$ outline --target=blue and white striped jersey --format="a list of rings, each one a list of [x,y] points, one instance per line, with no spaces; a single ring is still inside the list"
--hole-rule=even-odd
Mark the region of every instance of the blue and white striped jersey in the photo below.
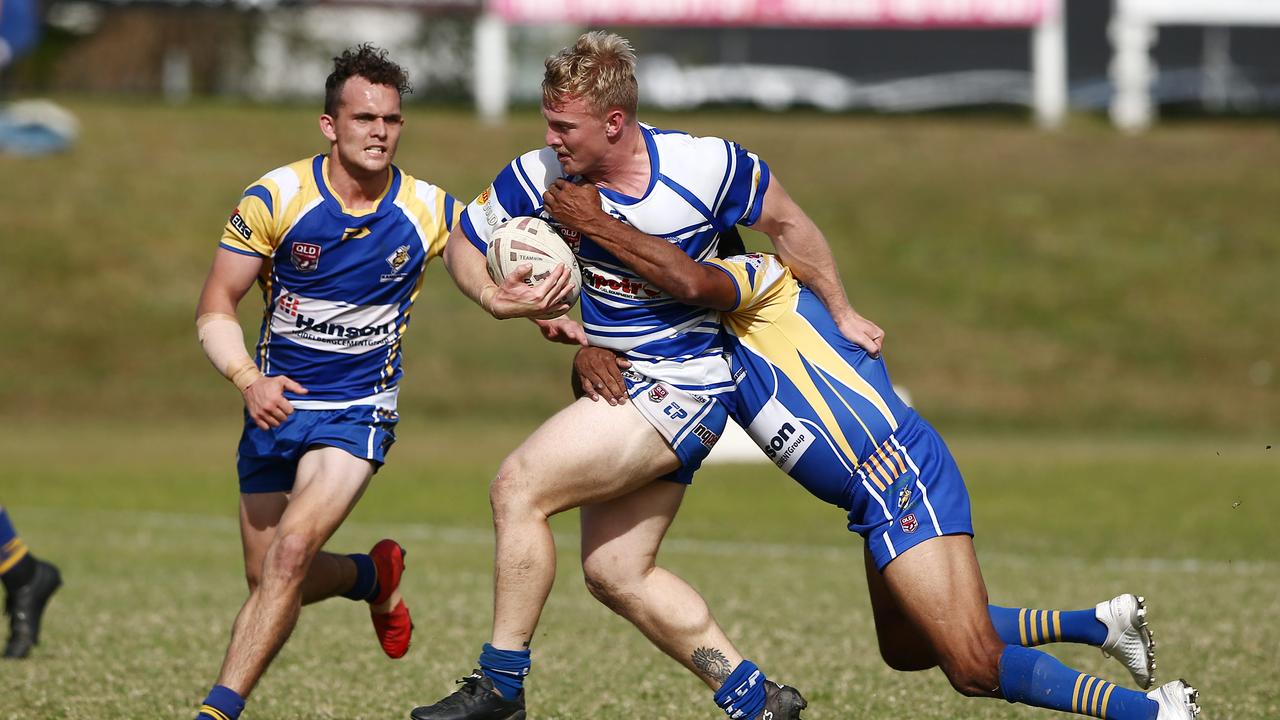
[[[321,154],[272,171],[248,187],[223,232],[221,248],[265,259],[259,281],[266,303],[255,362],[266,375],[287,375],[308,389],[308,395],[285,394],[296,409],[330,409],[369,404],[394,414],[401,375],[401,345],[429,261],[441,254],[459,210],[454,198],[442,189],[390,167],[387,189],[372,209],[348,210],[329,186],[326,174],[328,157]]]
[[[511,162],[465,210],[460,221],[466,236],[483,253],[496,226],[513,217],[538,216],[555,225],[578,258],[582,273],[581,314],[590,344],[624,352],[639,372],[684,388],[715,392],[732,388],[723,359],[717,312],[680,303],[636,274],[591,240],[558,225],[544,210],[542,195],[548,187],[564,175],[553,149],[545,148],[524,154]],[[759,157],[733,142],[713,137],[698,137],[641,124],[650,162],[650,183],[642,197],[632,197],[601,187],[602,205],[607,212],[643,232],[669,240],[698,262],[715,256],[720,234],[737,224],[752,225],[758,220],[769,179],[768,167]]]

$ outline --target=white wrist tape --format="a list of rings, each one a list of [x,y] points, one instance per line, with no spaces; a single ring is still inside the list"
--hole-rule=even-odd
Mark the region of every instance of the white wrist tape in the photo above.
[[[242,330],[236,317],[228,314],[215,312],[202,315],[196,321],[198,337],[203,350],[213,366],[217,369],[242,392],[262,375],[245,349]]]

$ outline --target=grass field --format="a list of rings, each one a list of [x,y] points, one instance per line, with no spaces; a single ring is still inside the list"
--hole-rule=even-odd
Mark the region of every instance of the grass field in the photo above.
[[[1010,117],[883,118],[722,113],[646,118],[662,126],[732,136],[760,153],[829,235],[855,305],[887,328],[894,376],[951,441],[973,493],[978,549],[995,603],[1078,610],[1126,590],[1146,594],[1158,635],[1162,678],[1185,677],[1200,687],[1208,719],[1280,718],[1280,536],[1272,519],[1280,503],[1280,204],[1280,134],[1261,122],[1167,124],[1141,138],[1120,137],[1094,118],[1076,118],[1067,132],[1045,135]],[[0,719],[189,717],[217,672],[231,620],[244,597],[231,460],[238,427],[238,399],[207,365],[193,338],[192,307],[223,221],[242,188],[264,171],[320,149],[312,108],[79,99],[67,101],[85,126],[73,153],[39,160],[0,157],[0,286],[6,290],[0,372],[0,498],[35,551],[58,562],[66,577],[33,660],[0,665]],[[464,301],[440,267],[431,269],[407,345],[401,442],[331,549],[356,552],[391,534],[411,550],[405,588],[419,628],[409,657],[391,664],[378,651],[362,607],[336,600],[311,608],[249,704],[248,720],[394,718],[443,694],[471,667],[490,624],[492,544],[485,488],[501,457],[567,396],[567,350],[540,342],[524,324],[491,322]],[[775,678],[798,684],[811,702],[808,718],[1047,718],[1033,710],[955,696],[940,674],[896,675],[879,662],[858,549],[837,511],[810,498],[769,465],[711,467],[699,474],[660,559],[703,591],[732,637]],[[529,699],[534,718],[721,718],[703,687],[587,595],[577,565],[575,515],[557,518],[561,573],[536,640]],[[412,108],[398,164],[468,199],[512,156],[539,142],[538,119],[526,113],[502,128],[477,128],[465,112]],[[1090,648],[1055,646],[1052,650],[1071,665],[1123,682],[1128,674]],[[756,560],[751,582],[726,582],[728,560],[745,547]],[[246,327],[256,326],[257,303],[242,307]]]
[[[1280,451],[1252,444],[1024,438],[963,437],[953,443],[973,493],[979,550],[994,602],[1076,610],[1126,590],[1147,595],[1164,678],[1184,676],[1202,688],[1207,718],[1275,718],[1280,712],[1280,678],[1274,658],[1280,642],[1280,543],[1271,521],[1280,500]],[[236,429],[223,425],[7,427],[0,434],[0,453],[6,458],[5,501],[33,549],[59,562],[68,581],[51,606],[42,645],[29,663],[6,663],[0,673],[0,718],[188,717],[216,673],[230,623],[243,597],[229,453]],[[660,559],[703,591],[734,640],[774,676],[799,685],[812,703],[806,718],[1040,718],[1033,710],[956,696],[939,673],[897,675],[879,663],[857,545],[843,529],[841,513],[810,498],[769,465],[713,466],[699,475]],[[417,620],[416,645],[402,662],[387,662],[376,647],[363,608],[339,599],[311,607],[250,703],[248,718],[404,718],[408,709],[450,691],[452,679],[466,673],[489,629],[491,546],[484,487],[498,455],[517,443],[525,429],[520,424],[440,427],[409,419],[389,465],[330,547],[357,552],[384,535],[398,536],[411,552],[404,586]],[[576,522],[572,513],[555,521],[561,551],[559,577],[534,646],[529,704],[538,718],[721,718],[701,685],[587,595],[576,562]],[[1076,667],[1124,682],[1128,674],[1090,648],[1059,645],[1053,652]],[[755,572],[749,583],[723,584],[731,552],[748,549]]]

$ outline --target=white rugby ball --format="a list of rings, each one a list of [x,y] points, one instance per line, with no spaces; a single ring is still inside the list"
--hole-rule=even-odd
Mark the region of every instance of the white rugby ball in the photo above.
[[[566,301],[571,308],[578,299],[582,282],[580,269],[572,251],[552,226],[545,221],[534,217],[516,217],[498,226],[492,233],[486,255],[489,276],[500,285],[519,265],[527,263],[532,266],[532,272],[524,281],[531,286],[548,277],[558,264],[564,264],[571,274]],[[550,319],[565,314],[557,313],[539,319]]]

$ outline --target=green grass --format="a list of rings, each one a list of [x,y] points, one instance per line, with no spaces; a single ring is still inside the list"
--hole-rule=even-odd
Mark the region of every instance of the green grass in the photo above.
[[[972,492],[980,555],[993,602],[1075,610],[1127,590],[1147,594],[1158,636],[1162,677],[1186,677],[1202,689],[1207,718],[1267,718],[1280,714],[1280,678],[1274,662],[1280,629],[1272,620],[1280,609],[1280,540],[1271,524],[1280,500],[1280,451],[1258,443],[1019,437],[963,436],[952,441]],[[0,679],[0,717],[13,720],[189,716],[217,672],[231,621],[243,598],[231,453],[237,430],[230,420],[217,424],[118,425],[9,424],[0,428],[0,455],[7,459],[3,500],[34,551],[59,563],[67,580],[47,615],[43,643],[29,662],[5,664]],[[700,588],[734,641],[774,677],[798,684],[810,699],[812,720],[858,717],[981,718],[1049,717],[1028,709],[955,695],[939,673],[897,674],[878,660],[857,540],[843,531],[842,514],[809,497],[769,465],[712,466],[699,474],[659,560]],[[299,628],[252,698],[247,718],[391,718],[452,689],[452,679],[469,671],[490,621],[492,546],[484,487],[499,458],[529,430],[521,422],[437,424],[409,417],[391,461],[330,547],[340,551],[359,551],[386,534],[399,538],[411,552],[404,587],[417,623],[415,646],[403,661],[389,663],[376,648],[363,608],[336,599],[305,609]],[[536,640],[529,703],[539,718],[720,718],[703,686],[587,595],[576,563],[576,517],[558,516],[559,576]],[[1070,665],[1127,684],[1127,673],[1092,649],[1061,645],[1051,650]],[[732,549],[746,547],[755,559],[749,583],[724,570]]]
[[[1280,263],[1280,173],[1274,172],[1280,137],[1265,123],[1168,123],[1139,138],[1124,137],[1093,118],[1080,118],[1062,134],[1041,133],[1020,119],[979,117],[893,118],[723,112],[646,118],[659,125],[733,137],[759,153],[830,237],[854,304],[888,330],[888,352],[897,382],[907,385],[930,417],[946,426],[1272,436],[1280,426],[1280,298],[1273,271]],[[324,148],[310,107],[81,99],[68,101],[84,125],[83,139],[68,155],[37,159],[0,157],[0,216],[6,220],[0,260],[6,352],[0,358],[0,414],[10,417],[167,419],[173,411],[214,419],[234,414],[237,400],[202,358],[193,337],[192,308],[222,226],[243,187],[267,170]],[[407,345],[404,410],[424,417],[538,418],[561,403],[567,357],[562,349],[539,343],[525,322],[490,322],[456,292],[442,267],[432,267]],[[479,127],[467,112],[411,107],[398,163],[468,200],[511,158],[541,141],[539,118],[527,111],[500,128]],[[256,296],[243,303],[243,317],[252,335],[259,306]]]

